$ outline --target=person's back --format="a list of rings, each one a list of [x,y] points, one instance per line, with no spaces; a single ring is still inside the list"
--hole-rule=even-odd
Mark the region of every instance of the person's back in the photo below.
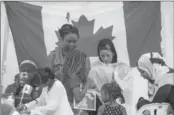
[[[122,112],[122,108],[124,108],[120,105],[113,106],[109,105],[106,104],[104,108],[104,110],[103,115],[123,115]]]
[[[117,102],[116,100],[120,98],[121,99],[121,103],[125,103],[125,100],[122,93],[121,89],[118,84],[114,81],[111,82],[113,83],[108,83],[104,85],[103,86],[101,90],[102,99],[105,104],[100,106],[98,110],[98,111],[97,115],[127,115],[125,107],[124,107],[118,103]]]

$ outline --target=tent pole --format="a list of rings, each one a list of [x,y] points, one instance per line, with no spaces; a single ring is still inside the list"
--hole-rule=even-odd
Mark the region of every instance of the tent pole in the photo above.
[[[9,25],[7,17],[7,15],[5,15],[5,19],[6,17],[5,22],[5,28],[4,26],[5,33],[4,31],[5,34],[4,35],[3,50],[2,58],[1,73],[1,77],[0,82],[1,94],[3,90],[3,84],[2,86],[3,80],[3,75],[5,74],[6,70],[6,65],[5,64],[7,52],[8,43],[9,33]],[[6,13],[6,10],[3,12]],[[4,4],[5,10],[6,8]]]

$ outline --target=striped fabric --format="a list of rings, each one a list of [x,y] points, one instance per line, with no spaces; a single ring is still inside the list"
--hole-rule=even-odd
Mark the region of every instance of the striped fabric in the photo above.
[[[74,76],[73,75],[73,74],[81,72],[84,72],[79,70],[82,68],[85,68],[86,58],[87,58],[86,54],[78,50],[73,50],[73,51],[68,53],[65,58],[65,62],[63,66],[63,73],[69,76],[70,77]]]

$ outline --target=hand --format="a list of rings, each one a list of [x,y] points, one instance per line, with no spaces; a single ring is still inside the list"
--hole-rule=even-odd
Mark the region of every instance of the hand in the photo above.
[[[26,105],[22,104],[21,104],[15,109],[20,113],[27,110],[27,109]]]

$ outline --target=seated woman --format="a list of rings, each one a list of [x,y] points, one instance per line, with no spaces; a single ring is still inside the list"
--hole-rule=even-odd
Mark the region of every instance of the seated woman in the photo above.
[[[30,111],[34,114],[41,115],[73,115],[73,114],[72,110],[68,101],[67,94],[65,89],[61,82],[55,79],[54,75],[51,71],[51,69],[47,68],[40,68],[38,71],[39,75],[40,74],[42,82],[40,85],[40,87],[43,87],[42,93],[39,98],[24,105],[20,107],[23,108],[23,106],[24,106],[28,109],[33,111]]]
[[[174,73],[174,69],[171,68],[167,66],[161,56],[157,53],[146,53],[148,54],[143,54],[138,61],[138,67],[137,67],[139,71],[140,72],[142,77],[148,80],[149,84],[149,94],[151,99],[149,100],[153,103],[158,103],[165,102],[171,104],[174,108]]]
[[[36,76],[31,73],[35,73],[37,69],[37,67],[35,63],[33,61],[29,60],[23,60],[25,61],[21,62],[19,69],[20,67],[20,73],[18,73],[15,77],[15,83],[13,85],[13,89],[11,86],[6,89],[5,93],[7,93],[11,95],[14,95],[15,99],[15,106],[16,108],[19,104],[21,99],[22,94],[22,90],[25,84],[28,84],[34,86],[30,83],[31,81],[30,82],[31,77],[33,79],[34,76]],[[32,95],[33,96],[26,94],[25,94],[23,99],[22,101],[23,105],[25,103],[27,103],[32,100],[37,97],[35,94],[34,89]],[[38,79],[38,77],[34,77],[37,79]],[[37,81],[35,80],[35,82],[39,82]],[[40,88],[39,91],[41,90]]]
[[[13,94],[15,98],[15,107],[17,107],[20,103],[24,104],[36,99],[37,98],[38,98],[41,93],[42,89],[38,87],[36,87],[38,86],[36,85],[41,83],[40,76],[36,73],[38,72],[29,73],[25,72],[21,72],[19,75],[19,85],[18,87]],[[22,91],[24,87],[27,83],[29,85],[33,88],[31,93],[29,94],[24,94],[24,96],[21,102],[22,92]]]

